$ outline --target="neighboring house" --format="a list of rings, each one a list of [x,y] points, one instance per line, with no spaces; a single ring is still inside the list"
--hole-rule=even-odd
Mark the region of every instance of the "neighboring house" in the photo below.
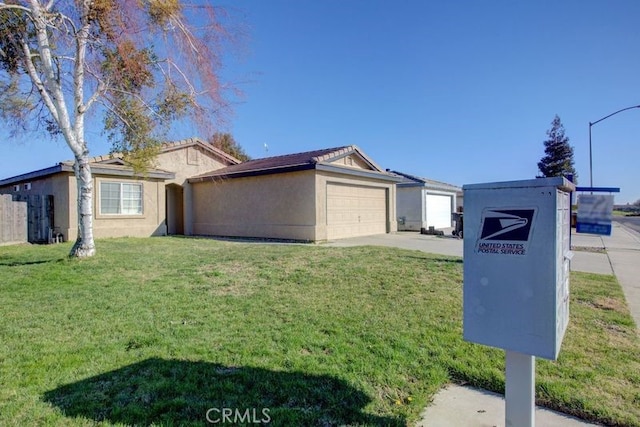
[[[94,234],[95,238],[123,236],[146,236],[172,234],[182,234],[189,231],[190,217],[190,190],[187,177],[240,162],[234,158],[197,138],[177,142],[164,144],[152,168],[142,176],[138,176],[117,155],[95,157],[91,159],[94,189]],[[53,235],[61,235],[63,240],[75,240],[77,236],[77,184],[73,169],[73,162],[67,161],[48,168],[0,180],[0,194],[12,194],[14,199],[28,201],[28,233],[30,242],[49,242]]]
[[[142,176],[138,176],[118,155],[94,157],[91,161],[94,184],[94,237],[145,236],[173,234],[251,237],[319,241],[355,236],[396,232],[396,183],[401,179],[382,170],[357,147],[349,146],[254,160],[243,163],[209,144],[195,138],[164,145],[153,166]],[[59,235],[65,240],[75,240],[77,236],[77,186],[72,162],[62,162],[52,167],[5,179],[0,181],[0,194],[12,194],[14,199],[28,201],[29,242],[46,242]]]
[[[398,230],[405,231],[418,231],[432,227],[436,229],[452,227],[452,213],[461,209],[462,189],[453,185],[419,177],[396,171],[391,172],[403,178],[397,185],[397,204]]]
[[[357,147],[353,145],[254,160],[221,169],[188,179],[193,188],[193,234],[288,239],[310,241],[322,241],[349,237],[396,232],[395,185],[400,179],[380,168]]]

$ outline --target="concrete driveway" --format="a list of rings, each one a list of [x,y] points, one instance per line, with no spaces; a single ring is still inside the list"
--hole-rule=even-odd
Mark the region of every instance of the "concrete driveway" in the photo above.
[[[323,245],[339,247],[366,246],[381,246],[394,247],[411,250],[419,250],[430,253],[462,257],[463,255],[463,240],[455,237],[450,234],[442,236],[423,235],[416,232],[398,232],[396,233],[350,238],[323,243]]]
[[[388,234],[350,238],[322,243],[328,246],[342,247],[363,246],[379,246],[394,247],[450,256],[463,257],[463,240],[451,235],[449,230],[444,236],[423,235],[416,232],[399,232]],[[571,263],[571,270],[576,271],[599,274],[614,274],[609,258],[605,252],[605,244],[600,236],[577,234],[572,230],[572,246],[577,247]],[[603,250],[601,252],[594,252],[589,249]]]

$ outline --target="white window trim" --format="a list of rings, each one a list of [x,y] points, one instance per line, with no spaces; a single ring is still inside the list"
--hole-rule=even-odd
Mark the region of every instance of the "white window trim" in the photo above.
[[[115,217],[122,218],[129,217],[140,218],[144,216],[144,187],[143,183],[138,182],[116,181],[104,180],[100,180],[98,184],[100,194],[98,196],[98,215],[101,217]],[[122,188],[123,184],[132,185],[136,185],[140,187],[141,212],[133,214],[129,213],[102,213],[102,183],[109,184],[119,184],[119,192],[120,200],[119,207],[122,212],[123,200],[123,192]]]

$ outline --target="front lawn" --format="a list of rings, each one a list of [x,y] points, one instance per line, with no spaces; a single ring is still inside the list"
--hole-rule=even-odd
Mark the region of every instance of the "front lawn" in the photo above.
[[[461,337],[462,260],[391,248],[332,248],[319,246],[247,244],[183,238],[100,239],[96,258],[81,261],[65,259],[70,245],[0,247],[0,425],[150,425],[206,425],[226,414],[245,424],[270,421],[272,425],[411,425],[442,385],[451,382],[467,383],[502,393],[504,389],[504,352],[464,342]],[[571,320],[558,362],[537,360],[537,402],[609,425],[640,426],[640,343],[614,276],[572,274]]]

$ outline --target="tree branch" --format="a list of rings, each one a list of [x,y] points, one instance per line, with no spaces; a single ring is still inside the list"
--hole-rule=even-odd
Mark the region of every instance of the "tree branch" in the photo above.
[[[0,2],[0,10],[11,9],[21,10],[27,12],[27,13],[31,13],[31,9],[27,8],[27,7],[15,4],[9,4],[2,2]]]
[[[106,86],[104,82],[98,81],[98,86],[96,90],[88,100],[82,105],[78,107],[78,112],[81,114],[85,113],[89,109],[104,93]]]
[[[189,79],[186,75],[175,62],[168,58],[165,60],[170,68],[171,69],[175,69],[182,77],[184,82],[189,88],[191,95],[193,96],[197,95],[197,91]],[[167,81],[171,82],[173,80],[165,71],[159,64],[158,67],[163,75]]]
[[[36,87],[42,98],[44,103],[47,107],[56,121],[58,121],[57,111],[49,93],[48,92],[44,84],[41,80],[33,63],[31,58],[34,56],[31,52],[27,42],[22,38],[21,43],[25,58],[24,59],[25,64],[24,64],[28,74],[31,79],[34,86]]]
[[[159,119],[163,119],[142,96],[138,94],[120,89],[109,87],[110,88],[105,88],[105,92],[107,90],[116,93],[120,93],[130,97],[134,98],[139,101],[141,105],[153,115]],[[112,112],[116,110],[110,109]],[[109,102],[113,102],[110,99]],[[121,116],[118,114],[119,118]]]

